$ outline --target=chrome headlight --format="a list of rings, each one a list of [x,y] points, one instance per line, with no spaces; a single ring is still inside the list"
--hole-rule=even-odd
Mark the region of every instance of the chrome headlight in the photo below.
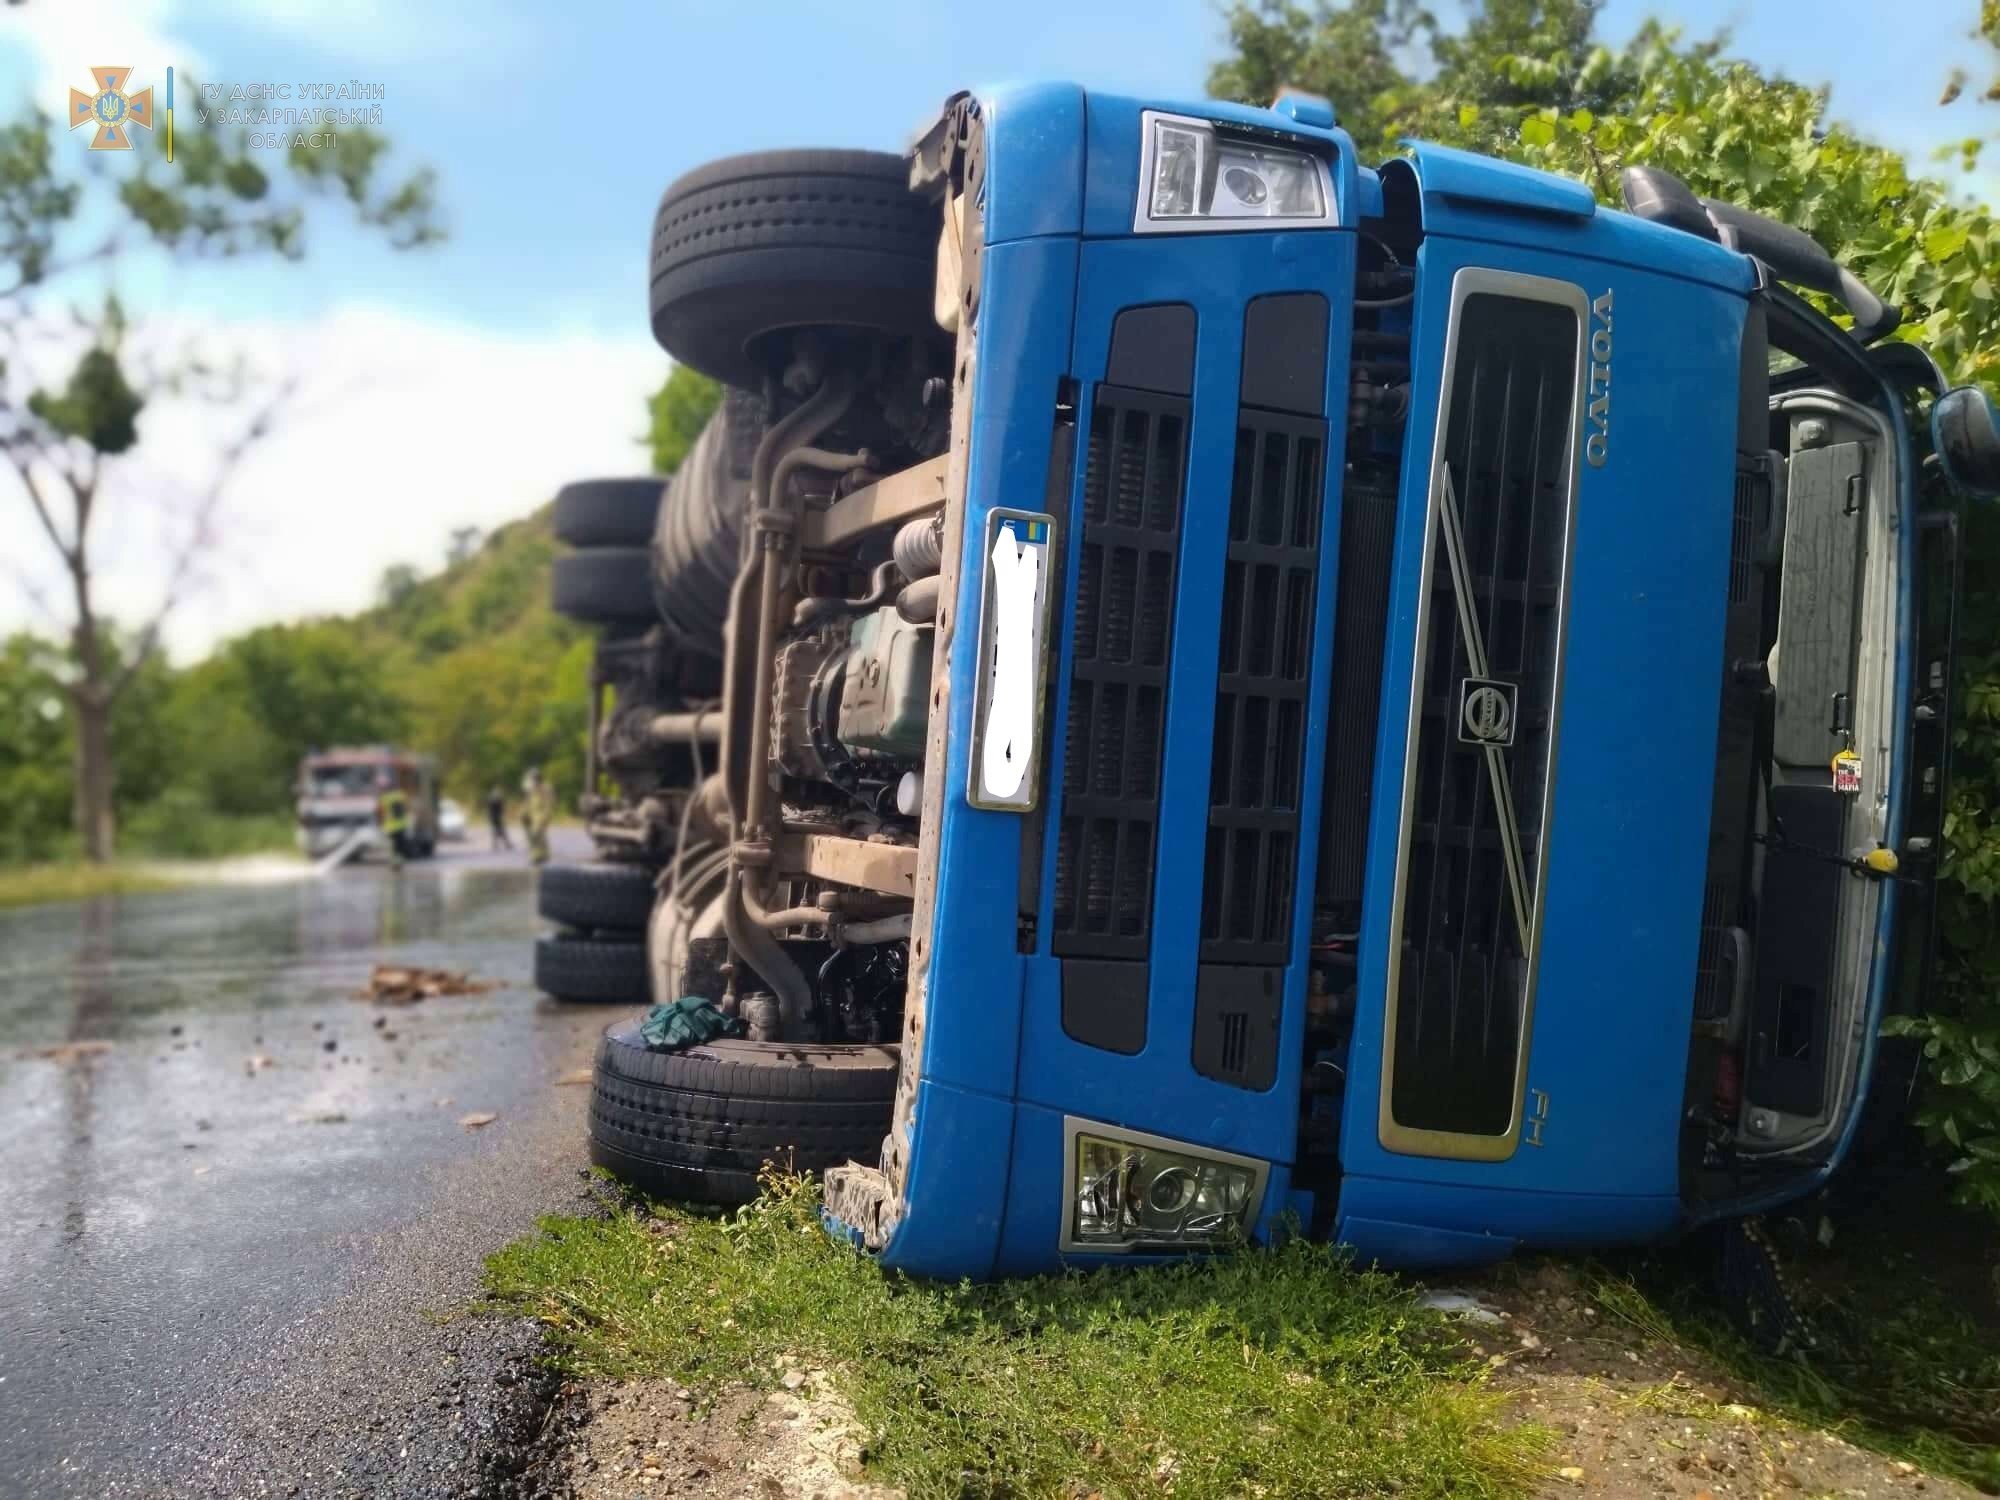
[[[1248,1234],[1260,1205],[1268,1166],[1259,1160],[1072,1118],[1065,1121],[1065,1189],[1067,1196],[1062,1242],[1063,1250],[1127,1251],[1151,1249],[1198,1249],[1226,1243]]]
[[[1313,153],[1247,137],[1219,133],[1212,122],[1148,111],[1142,114],[1141,190],[1134,231],[1147,232],[1263,227],[1262,220],[1291,220],[1331,224],[1335,218],[1327,163]]]

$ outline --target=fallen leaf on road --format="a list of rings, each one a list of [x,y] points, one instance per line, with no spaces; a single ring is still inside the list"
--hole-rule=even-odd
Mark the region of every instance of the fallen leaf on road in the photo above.
[[[473,979],[464,973],[438,969],[377,964],[372,970],[367,988],[358,998],[370,999],[379,1004],[406,1005],[436,997],[485,993],[493,987],[490,983]]]
[[[482,1127],[493,1122],[498,1118],[494,1112],[472,1112],[461,1117],[459,1121],[460,1125],[467,1128],[473,1128]]]
[[[259,1053],[247,1058],[245,1063],[246,1073],[254,1074],[262,1070],[276,1066],[275,1059],[267,1055]]]
[[[212,1169],[208,1166],[199,1166],[192,1169],[192,1175],[199,1177],[208,1174]]]
[[[347,1117],[342,1111],[320,1111],[296,1114],[291,1117],[291,1123],[310,1124],[325,1124],[346,1123]]]
[[[23,1055],[64,1063],[72,1062],[99,1055],[109,1050],[111,1045],[108,1041],[91,1040],[70,1042],[34,1050]]]
[[[582,1068],[568,1071],[560,1075],[555,1082],[559,1085],[590,1085],[593,1080],[592,1069]]]

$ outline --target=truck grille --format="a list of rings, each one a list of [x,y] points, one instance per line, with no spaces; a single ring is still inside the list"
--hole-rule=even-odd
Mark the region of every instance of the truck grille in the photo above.
[[[1524,1024],[1531,1002],[1544,821],[1556,718],[1578,405],[1578,354],[1583,304],[1473,290],[1458,305],[1432,489],[1410,755],[1404,794],[1399,946],[1390,956],[1394,1025],[1390,1112],[1397,1127],[1463,1136],[1506,1137],[1515,1119]],[[1468,271],[1504,286],[1517,278]]]
[[[1349,482],[1342,497],[1331,720],[1327,742],[1321,822],[1317,904],[1330,909],[1360,904],[1362,894],[1372,793],[1396,515],[1396,496],[1392,486]]]
[[[1719,1022],[1729,1017],[1734,988],[1733,960],[1729,940],[1731,891],[1721,883],[1711,880],[1705,888],[1696,971],[1694,1019],[1703,1022]]]
[[[1114,386],[1097,387],[1089,431],[1074,615],[1074,645],[1053,895],[1051,949],[1057,957],[1146,958],[1149,947],[1170,642],[1185,478],[1189,404],[1186,398]]]
[[[1224,580],[1200,957],[1205,962],[1282,965],[1289,957],[1294,895],[1323,477],[1324,422],[1245,407],[1239,414]]]

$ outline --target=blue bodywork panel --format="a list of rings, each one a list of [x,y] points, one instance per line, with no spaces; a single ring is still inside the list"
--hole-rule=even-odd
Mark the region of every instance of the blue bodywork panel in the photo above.
[[[1658,1234],[1678,1218],[1677,1141],[1707,846],[1722,620],[1730,546],[1737,394],[1734,376],[1746,302],[1684,274],[1682,247],[1697,270],[1713,244],[1641,224],[1661,271],[1581,256],[1569,242],[1619,220],[1609,213],[1585,219],[1517,214],[1503,219],[1507,240],[1428,234],[1419,257],[1412,372],[1361,941],[1359,994],[1385,993],[1408,731],[1406,713],[1416,643],[1418,588],[1452,277],[1462,267],[1487,267],[1575,283],[1592,304],[1610,294],[1614,325],[1608,443],[1601,468],[1579,460],[1562,703],[1581,707],[1560,714],[1540,964],[1526,1083],[1549,1101],[1538,1147],[1526,1142],[1501,1163],[1394,1154],[1378,1142],[1384,1016],[1380,1005],[1360,1005],[1352,1044],[1342,1136],[1341,1219],[1410,1222],[1537,1243],[1637,1240]],[[1460,229],[1480,229],[1472,199],[1458,189]],[[1457,184],[1479,159],[1451,153],[1448,180]],[[1426,180],[1433,152],[1417,157]]]
[[[1295,887],[1295,948],[1287,968],[1276,1083],[1256,1093],[1203,1077],[1190,1065],[1202,884],[1188,876],[1205,862],[1225,535],[1230,496],[1245,306],[1257,295],[1318,290],[1334,315],[1353,274],[1353,236],[1320,230],[1256,236],[1149,237],[1083,245],[1076,308],[1074,369],[1098,377],[1106,367],[1113,320],[1126,307],[1171,302],[1195,307],[1197,340],[1187,496],[1172,655],[1176,683],[1167,696],[1146,1046],[1129,1057],[1090,1046],[1066,1035],[1061,1022],[1061,964],[1043,950],[1029,962],[1018,1090],[1059,1131],[1061,1115],[1104,1100],[1096,1119],[1281,1163],[1292,1156],[1303,1049],[1305,921],[1312,887],[1310,845]],[[1059,1133],[1054,1147],[1024,1126],[1017,1137],[1003,1270],[1045,1265],[1061,1202]],[[1308,744],[1324,740],[1329,692],[1336,547],[1321,548]],[[1328,372],[1347,369],[1347,328],[1333,315]],[[1066,723],[1071,677],[1059,673],[1052,724]],[[1301,803],[1305,826],[1317,826],[1320,787],[1313,777]],[[1329,487],[1322,533],[1338,536],[1338,483]],[[1049,786],[1061,784],[1066,746],[1052,734]],[[1042,876],[1042,909],[1054,904],[1054,849],[1051,843]],[[1073,661],[1073,621],[1066,620],[1056,660]],[[1081,470],[1071,496],[1072,536],[1082,511]],[[1282,1203],[1286,1185],[1282,1172],[1268,1186],[1269,1202]],[[1345,393],[1331,373],[1326,398],[1336,410]],[[1336,431],[1326,470],[1338,476],[1341,451]],[[1077,558],[1071,548],[1068,597],[1073,592]]]
[[[1327,771],[1347,393],[1359,219],[1382,214],[1386,187],[1415,195],[1424,219],[1412,319],[1411,404],[1405,428],[1353,1027],[1341,1124],[1337,1234],[1365,1259],[1408,1265],[1484,1262],[1529,1245],[1598,1245],[1656,1238],[1681,1221],[1677,1150],[1707,847],[1731,531],[1738,356],[1756,268],[1723,246],[1600,208],[1580,184],[1426,144],[1379,173],[1358,166],[1345,132],[1271,112],[1215,103],[1176,106],[1040,84],[981,95],[989,167],[957,613],[977,619],[989,512],[1043,503],[1058,382],[1076,380],[1079,455],[1121,310],[1179,303],[1194,309],[1196,350],[1182,550],[1166,712],[1145,1044],[1130,1056],[1074,1040],[1062,1027],[1062,971],[1045,924],[1031,953],[1016,951],[1023,842],[1019,814],[976,809],[966,801],[977,651],[958,648],[948,662],[946,796],[938,828],[932,944],[902,1215],[880,1257],[894,1268],[948,1278],[1050,1270],[1061,1261],[1064,1117],[1073,1115],[1271,1162],[1259,1228],[1304,1202],[1294,1191],[1314,860]],[[1609,412],[1601,463],[1578,460],[1566,650],[1527,1088],[1541,1096],[1537,1134],[1494,1162],[1392,1152],[1379,1141],[1385,993],[1429,487],[1454,274],[1484,267],[1572,283],[1610,315]],[[1230,501],[1245,308],[1256,296],[1317,291],[1327,300],[1327,449],[1293,918],[1273,1085],[1259,1092],[1202,1077],[1190,1060],[1206,840],[1226,517]],[[1286,132],[1330,155],[1338,226],[1194,234],[1132,234],[1144,108]],[[1068,496],[1042,785],[1062,785],[1084,467],[1077,462]],[[1055,838],[1030,876],[1046,912],[1055,897]]]

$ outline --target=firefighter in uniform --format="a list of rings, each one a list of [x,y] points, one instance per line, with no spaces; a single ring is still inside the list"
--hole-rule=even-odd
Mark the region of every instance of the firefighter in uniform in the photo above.
[[[555,805],[553,789],[543,777],[538,766],[527,771],[523,786],[524,793],[523,820],[532,862],[538,865],[546,863],[550,857],[549,830],[553,820]]]
[[[382,794],[379,806],[379,824],[387,840],[391,869],[400,869],[406,856],[407,834],[409,823],[408,799],[400,787],[392,787]]]

